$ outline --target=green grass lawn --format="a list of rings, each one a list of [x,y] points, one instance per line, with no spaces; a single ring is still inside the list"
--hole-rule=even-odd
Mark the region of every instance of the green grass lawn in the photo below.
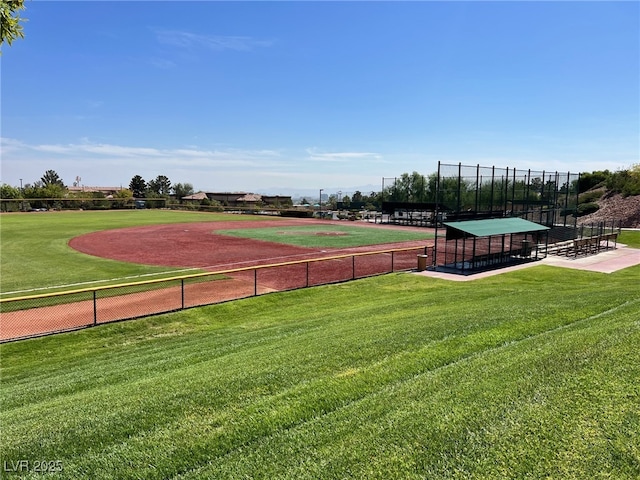
[[[68,246],[69,240],[77,236],[94,231],[146,225],[193,222],[238,221],[264,221],[265,217],[256,216],[158,210],[128,210],[124,211],[50,212],[46,213],[10,214],[0,216],[0,294],[8,296],[54,292],[60,290],[98,286],[162,277],[174,276],[183,269],[135,264],[94,257],[74,250]],[[428,238],[429,234],[350,226],[333,226],[297,227],[297,235],[289,228],[286,235],[279,233],[282,229],[250,229],[245,235],[241,229],[232,231],[235,235],[312,247],[353,246]],[[310,233],[319,230],[343,233],[339,236],[315,235]],[[281,217],[269,217],[270,221]]]
[[[640,322],[639,266],[609,275],[544,266],[537,266],[471,282],[450,282],[404,273],[264,296],[49,337],[1,345],[1,466],[22,460],[60,462],[64,470],[57,478],[169,479],[250,478],[360,478],[399,479],[480,478],[635,479],[640,477]]]
[[[247,221],[264,220],[263,217],[224,214],[159,210],[128,210],[123,211],[51,212],[46,213],[8,214],[0,216],[0,292],[4,293],[18,290],[66,285],[79,284],[76,288],[126,282],[128,277],[157,274],[180,270],[171,268],[141,265],[98,258],[78,252],[68,246],[68,241],[74,237],[95,231],[145,225],[176,223],[221,221]],[[114,282],[84,283],[116,279]],[[48,288],[47,292],[56,290]]]
[[[342,248],[426,239],[434,238],[434,235],[418,229],[414,232],[393,230],[360,226],[347,226],[328,224],[326,225],[316,225],[289,227],[254,228],[230,230],[220,230],[215,233],[227,235],[306,247],[325,248]]]
[[[618,239],[619,242],[624,244],[632,248],[640,248],[640,231],[624,230],[626,231],[622,231]]]

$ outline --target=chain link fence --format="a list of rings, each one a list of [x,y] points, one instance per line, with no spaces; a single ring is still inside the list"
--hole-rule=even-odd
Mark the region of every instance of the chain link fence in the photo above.
[[[126,320],[276,292],[341,282],[399,271],[416,269],[417,257],[432,254],[432,247],[410,247],[398,249],[358,253],[275,264],[263,265],[155,280],[40,295],[0,299],[0,343],[89,327],[110,322]]]
[[[575,213],[578,200],[578,187],[579,175],[568,172],[556,172],[503,168],[446,164],[439,164],[437,194],[436,202],[446,207],[449,220],[459,220],[515,216],[544,225],[567,224],[569,216]]]

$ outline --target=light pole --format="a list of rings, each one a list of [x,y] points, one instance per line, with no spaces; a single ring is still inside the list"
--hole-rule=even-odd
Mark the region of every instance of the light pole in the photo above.
[[[23,195],[23,189],[22,178],[20,178],[20,194],[21,198],[20,205],[20,211],[22,211],[24,206],[23,201],[24,200]]]
[[[323,189],[320,189],[319,192],[319,215],[321,219],[322,217],[322,195]]]

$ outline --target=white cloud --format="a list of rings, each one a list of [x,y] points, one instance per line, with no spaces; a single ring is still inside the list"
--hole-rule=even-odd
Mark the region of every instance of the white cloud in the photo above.
[[[13,138],[1,138],[3,156],[2,169],[3,181],[14,182],[19,178],[37,175],[49,169],[57,171],[64,180],[79,175],[92,184],[126,184],[134,174],[139,174],[145,178],[154,178],[160,174],[169,176],[174,182],[202,183],[203,188],[211,188],[223,179],[232,178],[254,180],[264,172],[284,171],[291,166],[277,150],[229,148],[211,150],[199,148],[160,148],[116,145],[105,143],[95,143],[83,138],[80,143],[57,144],[29,144]],[[179,174],[181,178],[173,178]]]
[[[306,151],[308,155],[308,160],[323,162],[347,162],[355,160],[365,160],[369,161],[374,160],[380,160],[383,158],[379,154],[371,152],[320,152],[315,148],[308,148]]]
[[[280,153],[274,150],[259,149],[253,150],[230,148],[222,150],[206,150],[193,148],[162,149],[147,147],[124,146],[101,143],[95,143],[85,139],[80,143],[30,145],[15,139],[2,138],[2,144],[3,152],[25,155],[31,152],[64,156],[67,160],[80,157],[87,158],[87,154],[93,155],[96,160],[107,159],[111,161],[116,161],[120,160],[129,161],[133,159],[160,161],[164,160],[180,162],[205,162],[209,165],[237,164],[253,164],[266,159],[278,159]]]
[[[310,149],[306,153],[317,161],[299,161],[305,157],[305,151],[285,151],[270,149],[246,149],[227,146],[208,149],[200,146],[182,146],[174,148],[158,148],[143,146],[129,146],[94,142],[86,138],[73,143],[59,144],[30,144],[14,138],[2,138],[2,181],[15,185],[21,178],[27,183],[35,181],[47,170],[54,169],[67,184],[79,175],[86,185],[127,185],[134,175],[139,175],[148,180],[160,175],[167,175],[173,183],[184,182],[192,183],[196,189],[265,192],[288,194],[288,188],[295,189],[307,188],[312,190],[337,185],[343,186],[343,190],[352,184],[378,183],[381,173],[374,168],[362,168],[381,163],[379,154],[368,152],[347,152],[325,153]],[[343,162],[339,169],[327,168],[318,168],[318,161],[333,162]]]
[[[5,137],[0,137],[0,146],[3,156],[13,152],[18,151],[26,147],[26,144],[19,140]]]
[[[63,154],[67,154],[72,152],[72,148],[70,146],[60,145],[49,145],[46,144],[42,145],[37,145],[33,146],[25,145],[26,149],[32,150],[45,153]]]
[[[251,51],[258,47],[270,47],[274,42],[270,40],[261,40],[246,36],[203,35],[185,31],[169,30],[155,30],[156,39],[161,44],[184,48],[192,48],[199,47],[215,51],[231,50],[240,51]]]

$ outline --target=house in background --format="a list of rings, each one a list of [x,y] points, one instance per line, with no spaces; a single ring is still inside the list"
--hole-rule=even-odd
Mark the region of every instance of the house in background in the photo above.
[[[208,198],[206,193],[204,192],[198,192],[198,193],[182,197],[181,200],[190,201],[198,201],[204,200]]]
[[[68,193],[80,194],[85,193],[87,194],[100,193],[104,194],[106,198],[110,198],[118,192],[125,189],[122,187],[112,187],[90,186],[72,186],[67,187]]]
[[[183,197],[182,200],[191,201],[201,201],[205,199],[219,202],[221,205],[229,207],[246,207],[250,208],[261,207],[267,207],[276,208],[280,207],[291,206],[293,202],[291,196],[282,196],[278,195],[274,196],[262,195],[253,193],[239,192],[199,192],[195,194]]]

